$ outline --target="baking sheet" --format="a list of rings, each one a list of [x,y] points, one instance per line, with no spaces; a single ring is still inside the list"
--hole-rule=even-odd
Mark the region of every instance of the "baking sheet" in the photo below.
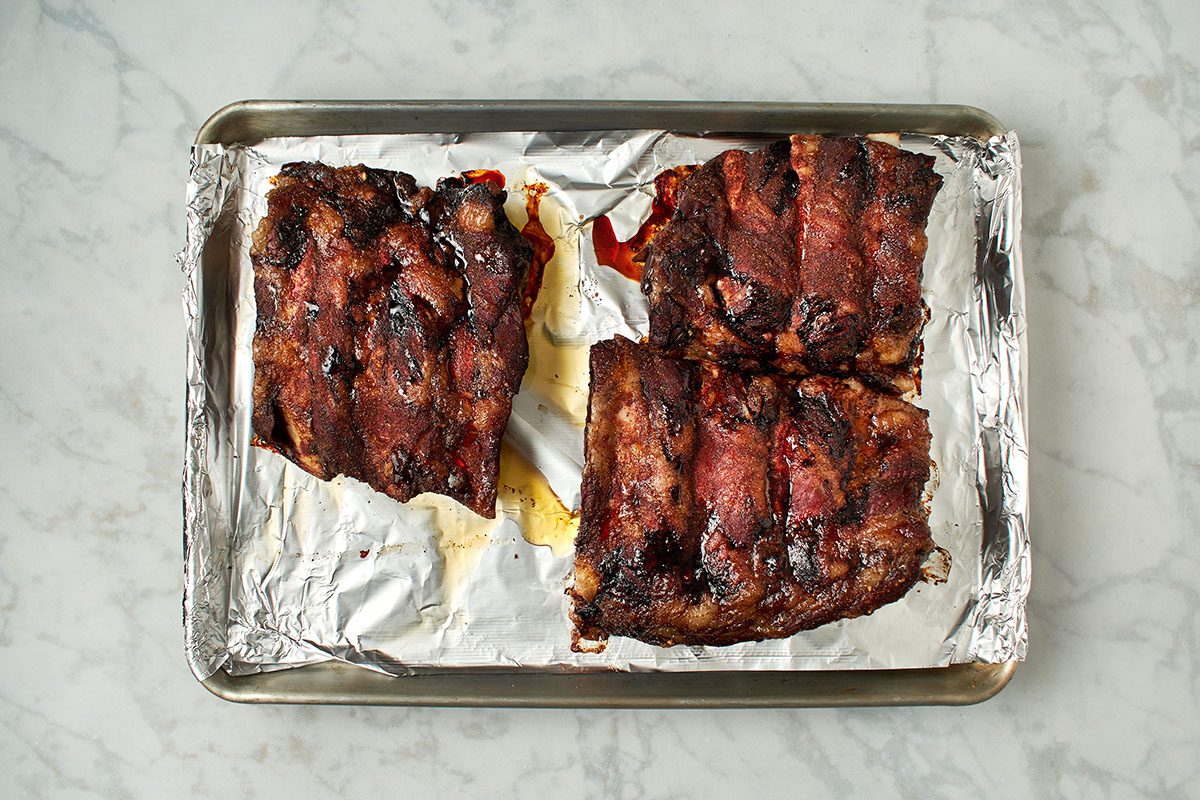
[[[502,519],[488,524],[449,501],[427,496],[403,506],[351,479],[321,482],[274,454],[248,446],[254,296],[248,254],[249,234],[263,213],[269,177],[286,161],[309,160],[403,169],[425,184],[470,168],[499,169],[508,178],[510,218],[523,223],[523,184],[546,183],[540,219],[556,241],[556,255],[532,318],[531,363],[508,430],[509,466],[528,457],[569,509],[578,506],[587,345],[617,333],[637,337],[646,331],[645,304],[635,283],[595,263],[588,236],[592,218],[608,213],[620,238],[630,237],[649,208],[653,176],[670,165],[700,162],[730,146],[756,146],[756,137],[683,136],[659,132],[425,134],[265,140],[250,148],[196,147],[189,191],[189,239],[182,260],[190,279],[184,299],[189,321],[189,401],[185,501],[186,584],[185,611],[189,658],[199,676],[221,668],[241,674],[334,658],[396,674],[424,667],[504,667],[588,669],[801,669],[913,667],[1022,658],[1025,645],[1023,602],[1029,579],[1024,497],[1024,433],[1019,382],[1024,313],[1019,281],[1019,155],[1015,135],[988,141],[904,135],[901,146],[935,154],[946,183],[931,213],[924,290],[933,315],[927,330],[922,405],[929,408],[939,480],[933,495],[931,525],[936,543],[948,551],[953,565],[944,584],[921,584],[904,599],[862,619],[837,623],[784,640],[716,648],[656,648],[616,638],[601,655],[572,653],[564,592],[570,569],[570,546],[560,535],[555,548],[527,543],[521,531],[544,526],[519,503],[532,486],[522,478]]]

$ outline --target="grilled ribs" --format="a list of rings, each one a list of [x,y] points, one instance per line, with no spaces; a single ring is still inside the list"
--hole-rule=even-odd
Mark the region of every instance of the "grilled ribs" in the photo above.
[[[253,425],[256,443],[274,449],[321,479],[350,475],[403,502],[424,491],[448,495],[484,517],[495,517],[500,443],[528,358],[520,301],[532,250],[503,213],[504,192],[491,183],[444,179],[434,189],[420,188],[409,174],[357,166],[335,169],[317,162],[285,165],[268,196],[268,214],[254,233],[251,251],[257,307]]]
[[[580,637],[598,641],[617,634],[659,645],[715,645],[788,636],[838,619],[864,615],[901,597],[920,577],[921,563],[933,546],[921,494],[930,472],[927,412],[849,379],[822,376],[803,379],[740,372],[705,363],[677,359],[619,337],[592,346],[591,383],[582,496],[582,520],[576,546],[573,617]]]
[[[650,342],[677,355],[707,359],[742,368],[765,368],[796,374],[817,373],[855,375],[875,385],[906,392],[914,387],[914,368],[924,316],[920,290],[922,263],[928,242],[923,230],[942,179],[932,170],[933,158],[862,138],[795,135],[752,153],[731,149],[708,161],[682,184],[674,217],[650,242],[641,286],[650,303]]]

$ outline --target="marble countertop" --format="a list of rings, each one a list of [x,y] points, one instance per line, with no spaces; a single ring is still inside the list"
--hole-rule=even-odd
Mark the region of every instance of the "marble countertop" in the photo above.
[[[390,10],[354,2],[140,4],[45,0],[6,3],[0,13],[0,585],[0,796],[153,796],[466,795],[670,798],[703,793],[950,796],[1200,796],[1200,460],[1200,82],[1200,5],[1150,1],[1119,10],[1071,0],[1020,6],[916,0],[892,18],[866,8],[767,3],[735,12],[720,2],[690,2],[677,11],[650,3],[422,2]],[[182,654],[180,496],[184,340],[178,268],[189,143],[206,116],[229,101],[247,98],[608,98],[952,102],[979,105],[1019,132],[1024,148],[1025,246],[1030,322],[1034,577],[1030,609],[1030,657],[1000,696],[977,707],[788,711],[571,711],[252,707],[225,704],[196,685]]]

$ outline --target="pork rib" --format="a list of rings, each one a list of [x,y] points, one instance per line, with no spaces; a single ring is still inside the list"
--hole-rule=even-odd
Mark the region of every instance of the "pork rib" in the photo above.
[[[650,342],[680,356],[711,360],[742,368],[858,376],[875,385],[907,391],[915,387],[914,370],[924,315],[919,288],[926,247],[925,225],[942,179],[931,169],[935,159],[861,137],[795,135],[752,152],[731,149],[713,158],[684,181],[673,218],[649,244],[641,287],[650,301]]]
[[[285,164],[268,196],[268,213],[254,233],[251,251],[257,308],[253,426],[257,444],[274,449],[321,479],[350,475],[403,502],[422,492],[444,493],[487,518],[495,515],[500,442],[528,359],[520,299],[531,256],[530,246],[503,214],[504,192],[492,184],[443,179],[434,190],[418,187],[411,175],[359,166],[336,169],[319,163]]]
[[[922,561],[933,547],[922,495],[930,470],[927,413],[897,398],[868,389],[856,380],[821,376],[801,380],[733,371],[711,364],[672,358],[650,347],[618,338],[593,345],[580,531],[576,543],[573,618],[581,637],[598,641],[615,634],[666,647],[673,644],[718,645],[788,636],[836,620],[868,613],[903,596],[919,578]]]

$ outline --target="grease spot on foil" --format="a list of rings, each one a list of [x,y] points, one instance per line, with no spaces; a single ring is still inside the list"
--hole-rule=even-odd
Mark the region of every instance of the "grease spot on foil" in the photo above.
[[[524,539],[531,544],[549,547],[555,556],[561,557],[571,553],[579,524],[579,513],[567,508],[538,469],[506,440],[501,447],[498,487],[497,514],[495,520],[481,517],[452,499],[432,493],[419,495],[406,505],[410,508],[420,508],[431,512],[430,523],[435,532],[436,548],[443,562],[444,572],[443,586],[447,601],[452,606],[475,570],[484,550],[491,544],[494,532],[506,518],[516,523]],[[379,552],[380,556],[390,553],[394,546],[383,546]]]
[[[566,507],[539,470],[517,450],[506,442],[501,447],[498,505],[501,513],[517,523],[524,539],[531,544],[549,547],[555,556],[562,557],[571,554],[579,525],[580,514]]]
[[[586,422],[590,344],[555,341],[551,336],[544,335],[530,336],[530,361],[525,380],[555,407],[569,418],[573,424],[582,429]]]
[[[494,520],[481,517],[456,501],[441,495],[428,493],[416,496],[406,505],[410,508],[427,510],[430,515],[430,522],[435,534],[434,541],[443,566],[442,588],[448,609],[460,609],[465,589],[494,533],[504,519],[498,515]]]
[[[534,258],[523,304],[530,360],[520,389],[544,400],[535,405],[543,415],[553,408],[580,430],[586,423],[590,342],[580,322],[582,304],[579,286],[578,249],[579,228],[571,223],[567,211],[544,181],[528,181],[524,186],[526,220],[520,231],[534,248]],[[579,523],[579,513],[566,507],[543,473],[519,450],[506,440],[501,447],[497,509],[502,515],[516,522],[524,539],[531,544],[549,547],[557,558],[571,553]]]
[[[527,339],[529,347],[529,362],[521,388],[549,401],[543,405],[554,406],[581,430],[585,426],[588,395],[588,360],[591,342],[580,322],[583,316],[579,266],[579,232],[576,226],[564,223],[565,211],[543,183],[528,185],[526,209],[530,216],[522,232],[529,231],[537,219],[534,236],[550,245],[535,245],[535,251],[546,256],[539,289],[527,315]]]

